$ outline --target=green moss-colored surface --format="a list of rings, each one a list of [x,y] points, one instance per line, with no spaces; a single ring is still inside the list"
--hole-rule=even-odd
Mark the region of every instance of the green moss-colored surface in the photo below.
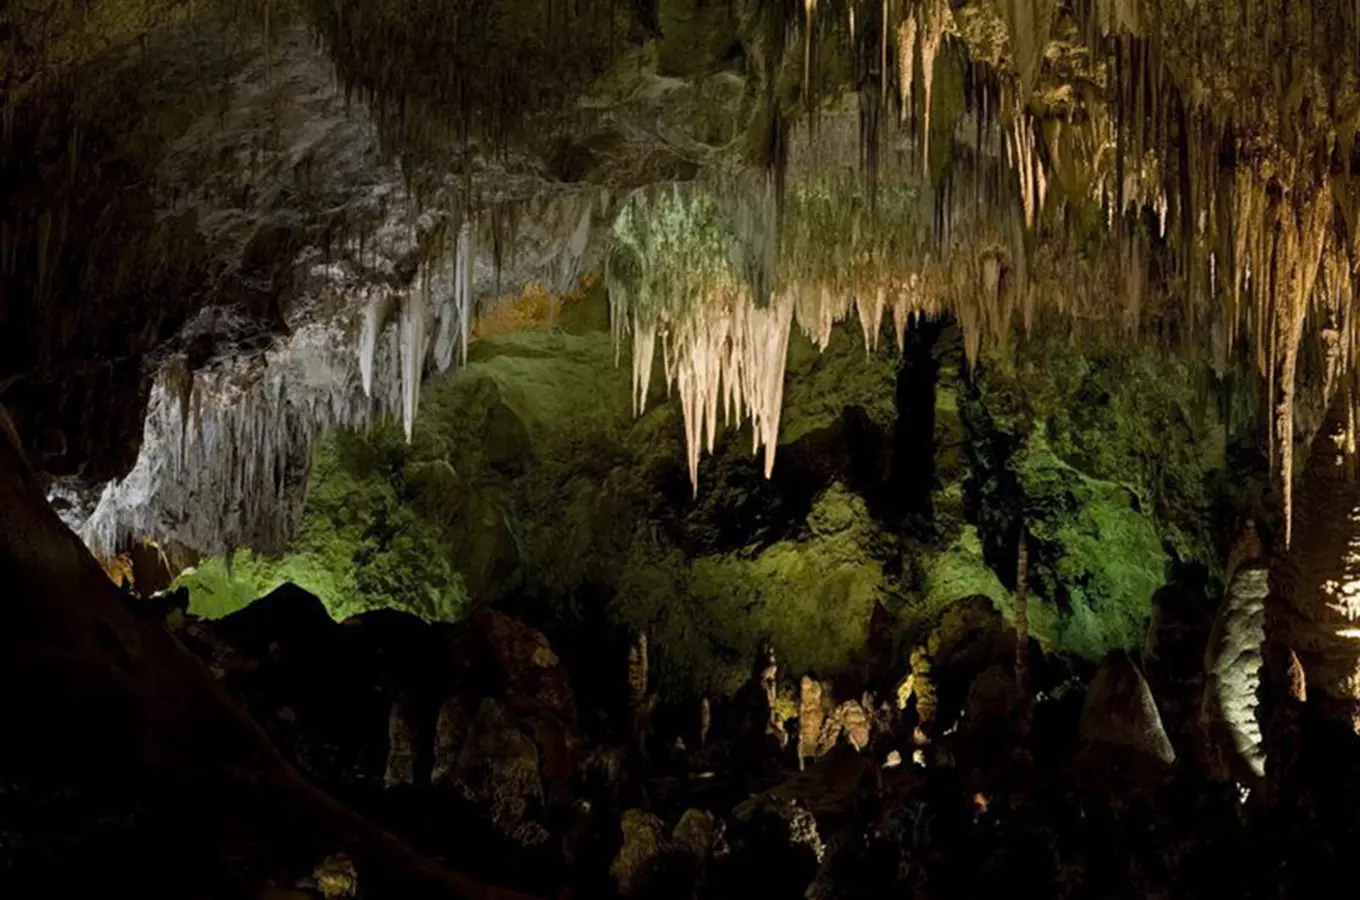
[[[379,427],[366,437],[341,432],[319,447],[313,457],[308,504],[301,530],[287,555],[271,558],[244,551],[234,557],[229,568],[222,559],[210,559],[177,581],[190,589],[191,611],[208,616],[226,615],[283,583],[295,582],[319,597],[334,617],[341,618],[372,608],[398,605],[429,619],[456,619],[467,603],[463,579],[445,554],[446,531],[439,519],[422,515],[421,503],[428,486],[418,475],[396,425]]]
[[[964,480],[965,515],[977,528],[988,563],[1012,587],[1017,539],[1022,523],[1030,538],[1029,576],[1031,629],[1037,638],[1055,648],[1095,660],[1114,647],[1134,647],[1142,640],[1153,592],[1166,582],[1173,562],[1199,564],[1212,574],[1220,567],[1224,534],[1231,529],[1249,485],[1228,487],[1238,477],[1230,471],[1227,453],[1236,424],[1216,399],[1223,388],[1206,363],[1146,347],[1090,344],[1079,348],[1063,337],[1051,336],[1020,344],[1007,364],[985,359],[960,397],[959,415],[967,435],[968,474]]]
[[[220,561],[210,561],[187,578],[196,610],[217,615],[289,578],[318,594],[337,615],[380,604],[414,608],[430,617],[456,615],[467,598],[551,614],[568,626],[603,610],[611,624],[626,631],[646,628],[652,636],[653,670],[664,683],[679,690],[729,688],[746,675],[758,642],[771,638],[788,666],[832,670],[849,665],[864,645],[872,602],[891,590],[879,560],[885,536],[861,497],[825,474],[804,501],[792,500],[764,478],[749,451],[749,430],[729,430],[701,471],[700,495],[695,499],[685,470],[682,416],[657,374],[648,411],[633,417],[629,361],[617,366],[608,332],[545,328],[476,341],[466,368],[426,383],[414,440],[408,447],[395,426],[335,434],[317,448],[303,529],[288,555],[275,561],[238,553],[229,580]],[[824,355],[800,337],[791,356],[783,441],[791,467],[804,446],[839,446],[838,418],[849,405],[863,409],[878,428],[891,429],[894,361],[888,353],[867,354],[856,327],[838,330]]]
[[[677,554],[656,553],[649,561],[626,569],[615,604],[617,618],[635,628],[645,628],[664,655],[662,675],[678,687],[714,690],[734,689],[749,674],[753,651],[765,638],[773,641],[788,672],[834,672],[850,667],[866,644],[868,623],[875,600],[882,598],[889,588],[881,565],[870,554],[876,528],[862,500],[837,484],[818,497],[801,535],[757,550],[696,558],[687,565]]]
[[[1010,611],[1012,596],[985,560],[981,542],[974,526],[966,524],[957,539],[943,550],[925,556],[921,578],[923,603],[913,611],[923,618],[932,616],[959,599],[976,596],[986,596],[1000,609]]]
[[[785,671],[834,673],[863,663],[872,609],[880,601],[914,630],[960,599],[981,594],[1010,616],[1019,523],[1030,534],[1030,630],[1045,646],[1091,658],[1140,642],[1154,591],[1164,583],[1173,559],[1212,559],[1214,484],[1224,468],[1222,425],[1195,405],[1198,388],[1190,368],[1131,352],[1083,355],[1064,342],[1019,351],[1008,368],[986,361],[970,378],[953,328],[911,351],[937,356],[939,376],[930,420],[898,423],[896,350],[867,353],[857,324],[838,328],[824,353],[800,335],[791,341],[778,462],[769,482],[751,453],[748,429],[729,429],[701,464],[698,496],[688,482],[680,407],[656,372],[646,412],[633,416],[629,361],[616,366],[613,342],[592,310],[605,304],[599,291],[560,318],[568,327],[548,327],[475,341],[465,368],[427,382],[413,443],[406,445],[395,426],[334,435],[317,449],[303,531],[282,560],[238,554],[231,575],[213,560],[188,577],[195,610],[220,614],[290,578],[317,594],[336,615],[387,603],[434,617],[454,617],[473,599],[552,620],[555,627],[649,632],[654,676],[667,692],[728,691],[748,675],[757,646],[773,641]],[[882,497],[893,488],[893,442],[919,425],[934,447],[932,517],[902,519]]]
[[[1059,459],[1040,436],[1032,440],[1015,463],[1027,504],[1026,528],[1039,549],[1031,566],[1030,584],[1035,600],[1030,604],[1031,628],[1037,639],[1094,661],[1113,649],[1137,647],[1143,638],[1154,592],[1166,582],[1169,559],[1161,543],[1155,520],[1138,509],[1136,498],[1125,486],[1087,476]]]

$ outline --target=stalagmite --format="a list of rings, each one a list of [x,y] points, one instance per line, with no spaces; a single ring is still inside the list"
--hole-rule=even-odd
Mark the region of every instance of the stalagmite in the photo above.
[[[1032,711],[1032,697],[1028,674],[1029,652],[1029,625],[1028,586],[1029,566],[1027,530],[1021,525],[1017,554],[1015,600],[1015,633],[1016,641],[1015,676],[1020,708],[1020,734],[1027,737],[1030,730]]]
[[[711,705],[709,697],[705,696],[700,699],[699,718],[699,745],[701,748],[707,745],[708,737],[711,730],[712,722],[712,716]]]
[[[822,684],[805,674],[800,681],[799,704],[799,726],[797,748],[800,771],[804,768],[805,760],[810,757],[816,757],[825,715]]]
[[[630,727],[634,746],[641,752],[645,752],[645,737],[648,725],[647,720],[651,711],[647,693],[649,677],[648,646],[646,633],[642,632],[638,636],[628,651],[627,668],[627,675],[629,710],[631,719]]]
[[[1261,729],[1257,716],[1266,599],[1270,591],[1269,573],[1258,558],[1245,561],[1233,576],[1214,624],[1205,654],[1205,683],[1201,720],[1216,757],[1221,760],[1220,778],[1240,776],[1240,766],[1256,777],[1264,777],[1265,765]]]

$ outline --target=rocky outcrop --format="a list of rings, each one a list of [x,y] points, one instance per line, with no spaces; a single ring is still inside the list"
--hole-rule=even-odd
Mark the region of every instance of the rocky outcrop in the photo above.
[[[1079,731],[1085,757],[1084,766],[1089,770],[1097,770],[1104,766],[1154,770],[1170,766],[1175,760],[1175,752],[1162,724],[1156,703],[1144,677],[1126,653],[1116,652],[1102,664],[1088,688],[1082,710]]]
[[[842,737],[856,752],[861,751],[868,746],[871,732],[871,724],[869,716],[859,701],[849,700],[837,706],[825,720],[818,743],[818,756],[824,755],[840,743]]]
[[[1207,596],[1204,583],[1202,579],[1196,582],[1178,583],[1167,586],[1154,595],[1153,610],[1142,652],[1142,670],[1157,701],[1163,722],[1179,756],[1193,759],[1199,755],[1201,736],[1200,718],[1205,678],[1204,656],[1215,620],[1212,605]]]

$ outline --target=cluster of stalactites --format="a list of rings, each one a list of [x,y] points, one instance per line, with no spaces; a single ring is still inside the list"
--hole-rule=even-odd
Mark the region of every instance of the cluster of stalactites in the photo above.
[[[972,61],[974,153],[995,138],[1024,237],[1003,236],[1008,281],[1024,281],[1002,293],[1029,322],[1037,307],[1050,305],[1086,321],[1118,319],[1130,332],[1176,309],[1179,334],[1209,338],[1224,364],[1246,340],[1269,389],[1272,463],[1281,474],[1287,541],[1291,531],[1294,407],[1301,343],[1312,337],[1322,342],[1326,394],[1344,381],[1355,361],[1356,198],[1349,185],[1360,110],[1360,8],[1348,3],[1167,3],[1156,0],[1092,0],[1075,4],[1028,0],[957,4],[939,0],[892,0],[858,10],[877,17],[879,91],[886,100],[892,83],[900,121],[915,126],[919,172],[928,171],[935,60],[952,40]],[[1085,213],[1082,208],[1101,210],[1110,230],[1097,252],[1101,257],[1078,266],[1043,257]],[[1076,293],[1105,293],[1104,298],[1065,297],[1042,282],[1047,270],[1085,270],[1088,289],[1071,280]],[[901,273],[921,273],[939,261],[906,253],[896,263]],[[837,32],[812,27],[820,6],[808,3],[802,13],[805,40]],[[969,347],[974,356],[986,329],[971,328]],[[963,258],[997,259],[999,254],[978,247]],[[967,328],[970,312],[982,299],[955,310]],[[883,167],[874,159],[872,175],[883,182]]]
[[[80,530],[95,556],[110,559],[139,539],[174,540],[209,556],[245,546],[263,552],[282,552],[300,524],[311,451],[315,439],[337,426],[365,427],[378,420],[400,417],[408,442],[413,436],[422,379],[465,361],[478,300],[499,291],[502,263],[518,264],[524,253],[519,241],[549,245],[549,254],[535,253],[530,277],[564,293],[576,282],[586,263],[593,223],[608,195],[586,192],[534,198],[517,211],[533,221],[532,228],[516,229],[514,216],[477,215],[445,230],[426,229],[425,262],[403,287],[376,278],[358,279],[344,265],[319,265],[311,274],[321,287],[297,302],[299,321],[265,353],[249,357],[226,357],[191,373],[180,360],[163,367],[154,383],[137,463],[127,477],[107,484],[97,508]]]
[[[377,419],[400,415],[410,438],[421,376],[428,368],[443,370],[465,355],[471,310],[466,240],[460,239],[456,260],[449,270],[419,276],[415,285],[403,291],[369,287],[351,315],[302,325],[260,357],[225,359],[192,373],[179,361],[163,367],[154,384],[137,463],[126,478],[107,484],[96,509],[82,529],[82,536],[96,557],[110,558],[141,538],[173,539],[207,554],[226,553],[242,545],[266,552],[281,552],[300,524],[311,447],[318,436],[337,426],[364,427]]]
[[[1032,324],[1034,289],[1015,272],[1024,269],[1018,207],[1009,215],[983,201],[983,191],[961,190],[942,198],[919,188],[879,197],[872,211],[853,176],[839,175],[824,182],[792,184],[781,217],[760,214],[770,199],[768,184],[759,179],[684,186],[633,198],[620,213],[606,275],[617,351],[631,338],[634,410],[640,415],[648,400],[657,347],[660,342],[666,385],[680,393],[690,477],[697,492],[699,454],[713,450],[720,425],[751,421],[753,454],[763,449],[767,477],[775,460],[789,338],[794,325],[824,349],[836,324],[858,315],[867,352],[875,352],[889,323],[900,347],[912,320],[953,313],[963,322],[969,359],[975,359],[984,339],[1003,340],[1012,328],[1012,309],[1022,309],[1026,324]],[[1046,280],[1063,304],[1076,302],[1063,277],[1053,274]],[[936,227],[942,220],[949,235],[946,243]]]

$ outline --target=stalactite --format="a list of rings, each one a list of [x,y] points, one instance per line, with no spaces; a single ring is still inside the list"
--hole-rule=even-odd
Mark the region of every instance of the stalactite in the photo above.
[[[424,364],[427,349],[425,315],[428,297],[426,284],[422,284],[407,291],[402,304],[400,323],[400,335],[402,416],[403,428],[408,442],[412,439],[418,404],[420,386],[423,380]]]
[[[1030,329],[1041,314],[1060,313],[1078,330],[1104,328],[1132,337],[1155,322],[1158,341],[1212,334],[1215,356],[1225,366],[1244,339],[1251,346],[1271,398],[1268,441],[1274,469],[1282,472],[1287,538],[1291,535],[1293,415],[1299,348],[1311,320],[1323,340],[1328,385],[1354,366],[1353,241],[1335,236],[1355,205],[1334,188],[1349,163],[1355,125],[1326,121],[1327,111],[1352,101],[1357,69],[1324,40],[1288,41],[1262,7],[1239,14],[1220,5],[1145,8],[1132,0],[1105,0],[1076,6],[1008,0],[980,7],[926,0],[901,5],[879,4],[880,35],[852,38],[852,53],[877,53],[880,75],[887,78],[890,47],[901,122],[914,118],[920,151],[912,171],[879,172],[866,204],[856,188],[830,191],[836,201],[817,206],[825,168],[792,175],[777,215],[764,219],[746,189],[723,192],[725,207],[737,206],[736,246],[745,247],[746,267],[668,264],[663,240],[632,261],[686,285],[664,301],[666,277],[648,275],[611,285],[617,348],[632,335],[635,406],[644,406],[656,340],[660,335],[668,385],[678,385],[685,412],[691,477],[697,477],[697,454],[713,444],[719,396],[728,422],[751,416],[755,443],[766,447],[768,467],[777,433],[778,330],[795,324],[823,347],[835,323],[857,313],[866,345],[872,350],[889,310],[899,338],[910,318],[952,312],[961,322],[970,365],[987,345],[1006,350],[1015,323]],[[954,134],[958,149],[943,180],[928,185],[935,67],[947,36],[970,55],[968,85],[973,138]],[[805,69],[813,35],[837,33],[841,23],[816,31],[819,6],[808,1],[801,8]],[[891,220],[894,192],[916,194],[922,215]],[[1055,87],[1048,60],[1055,41],[1060,56],[1080,74]],[[1306,99],[1281,105],[1242,103],[1272,86]],[[1108,217],[1108,235],[1073,233],[1094,208]],[[1343,76],[1344,99],[1314,96],[1336,72]],[[1207,32],[1223,37],[1188,49],[1179,35]],[[860,147],[861,165],[879,165],[879,156]],[[1277,50],[1257,56],[1246,51],[1262,42]],[[1313,136],[1330,128],[1337,132],[1331,144]]]
[[[358,364],[365,396],[372,398],[374,356],[376,351],[379,334],[383,326],[385,295],[379,294],[369,299],[364,306],[358,352]]]
[[[928,170],[933,91],[936,61],[944,37],[952,24],[952,12],[948,0],[931,0],[925,8],[924,20],[920,32],[920,55],[922,66],[922,82],[923,94],[921,140],[921,168],[923,172]]]
[[[908,120],[912,104],[915,69],[915,57],[918,26],[915,12],[913,12],[898,26],[897,39],[897,66],[900,116],[903,123]]]

